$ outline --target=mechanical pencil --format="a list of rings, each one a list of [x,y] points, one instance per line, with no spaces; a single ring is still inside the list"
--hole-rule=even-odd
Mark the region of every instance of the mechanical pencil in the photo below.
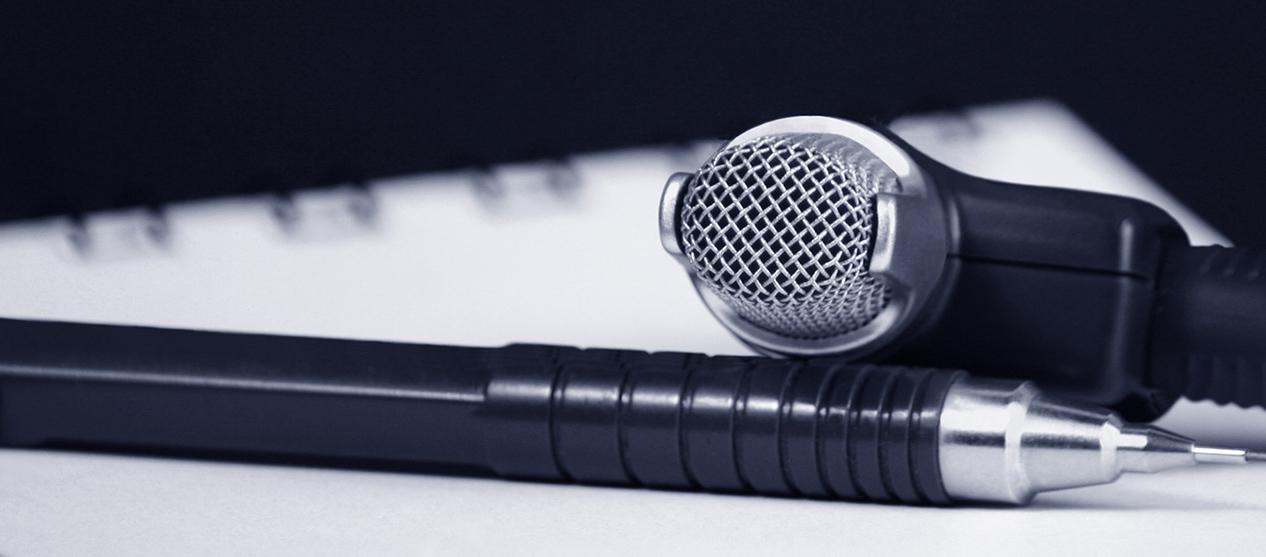
[[[19,447],[322,458],[473,468],[511,478],[926,504],[978,501],[1023,504],[1042,491],[1112,482],[1124,472],[1149,472],[1204,462],[1242,463],[1263,458],[1258,452],[1205,447],[1159,428],[1127,424],[1105,409],[1048,397],[1026,382],[976,378],[960,371],[847,364],[838,360],[794,360],[528,345],[477,348],[0,319],[0,446]]]

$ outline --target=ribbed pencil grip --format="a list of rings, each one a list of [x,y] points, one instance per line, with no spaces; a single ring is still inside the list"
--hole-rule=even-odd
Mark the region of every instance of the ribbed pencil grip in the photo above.
[[[1266,404],[1266,249],[1210,247],[1181,248],[1170,253],[1164,265],[1158,289],[1152,336],[1151,383],[1169,396],[1185,396],[1194,400],[1206,399],[1248,407]]]
[[[602,350],[522,345],[485,353],[490,376],[483,408],[488,465],[502,476],[732,492],[940,504],[950,502],[940,480],[936,446],[940,410],[947,390],[959,373],[926,369],[846,365],[830,361],[799,361]]]

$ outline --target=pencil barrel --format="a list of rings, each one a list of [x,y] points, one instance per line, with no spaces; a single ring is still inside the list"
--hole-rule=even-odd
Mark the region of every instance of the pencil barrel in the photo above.
[[[348,459],[468,467],[511,477],[662,488],[937,504],[949,502],[938,471],[938,427],[946,393],[961,372],[846,364],[830,360],[805,361],[526,345],[489,349],[0,319],[0,446],[78,448],[249,459],[271,455],[304,459]]]
[[[0,446],[81,449],[254,459],[343,459],[481,467],[484,458],[478,416],[487,379],[481,366],[482,349],[459,347],[197,331],[123,326],[0,319]]]

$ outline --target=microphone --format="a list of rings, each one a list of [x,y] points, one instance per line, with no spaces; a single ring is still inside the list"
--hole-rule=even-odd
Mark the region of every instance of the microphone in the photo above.
[[[928,157],[888,131],[829,117],[801,116],[766,122],[728,142],[694,174],[674,173],[665,187],[658,216],[664,249],[681,261],[707,307],[735,335],[762,354],[792,357],[834,356],[850,360],[965,368],[982,375],[1034,380],[1054,394],[1112,407],[1131,420],[1154,420],[1181,396],[1249,407],[1266,401],[1266,250],[1191,246],[1178,223],[1161,209],[1140,200],[1071,190],[1001,183],[961,173]]]

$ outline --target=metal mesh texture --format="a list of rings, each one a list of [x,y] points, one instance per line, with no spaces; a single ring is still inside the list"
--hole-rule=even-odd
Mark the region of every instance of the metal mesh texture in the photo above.
[[[726,148],[707,161],[688,186],[681,203],[679,230],[683,250],[700,279],[743,318],[766,330],[793,338],[815,339],[844,334],[865,326],[889,303],[890,289],[868,272],[873,239],[875,193],[900,189],[895,174],[868,150],[849,139],[833,135],[789,134],[769,136]]]

